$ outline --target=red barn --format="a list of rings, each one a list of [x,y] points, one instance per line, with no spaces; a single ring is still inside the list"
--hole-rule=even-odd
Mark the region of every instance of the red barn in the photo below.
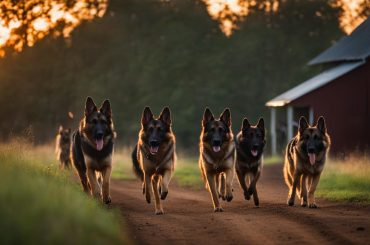
[[[332,68],[325,71],[267,102],[266,105],[271,108],[271,126],[270,124],[272,154],[276,154],[277,150],[277,142],[278,138],[276,114],[276,108],[282,108],[286,109],[286,117],[283,124],[285,128],[285,134],[286,139],[291,139],[296,131],[298,119],[302,115],[306,116],[311,124],[315,122],[320,115],[324,115],[328,127],[328,131],[332,139],[332,146],[331,151],[336,154],[341,153],[348,153],[354,150],[364,150],[370,147],[370,48],[370,18],[368,18],[352,32],[349,36],[345,36],[332,46],[309,62],[309,65],[331,64]],[[281,132],[281,125],[279,129]]]

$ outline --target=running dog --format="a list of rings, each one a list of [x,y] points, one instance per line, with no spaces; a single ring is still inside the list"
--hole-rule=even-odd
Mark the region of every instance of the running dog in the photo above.
[[[59,128],[56,138],[56,147],[55,152],[58,160],[60,164],[60,168],[63,169],[69,169],[71,165],[70,155],[71,137],[71,129],[64,129],[62,125]]]
[[[285,181],[289,189],[288,200],[287,202],[289,206],[293,206],[295,201],[296,189],[298,189],[298,196],[301,200],[301,206],[303,207],[307,206],[307,198],[308,200],[308,208],[317,208],[314,195],[317,186],[326,161],[329,149],[331,143],[324,118],[325,117],[320,116],[315,126],[310,126],[305,117],[301,117],[299,121],[299,127],[297,135],[288,143],[285,156],[284,173]]]
[[[141,120],[141,128],[139,135],[138,143],[132,153],[133,169],[138,178],[143,182],[143,193],[145,196],[147,203],[151,203],[151,193],[153,193],[155,198],[155,214],[160,215],[164,213],[160,199],[165,200],[168,194],[168,187],[174,171],[176,156],[175,148],[176,144],[175,140],[175,136],[172,130],[172,126],[171,113],[169,108],[165,107],[162,111],[159,117],[155,118],[150,108],[145,106]]]
[[[239,182],[244,192],[244,196],[246,200],[249,200],[252,194],[255,206],[259,206],[259,199],[257,191],[256,184],[261,174],[262,169],[263,165],[263,153],[266,142],[265,135],[265,131],[264,122],[263,118],[260,118],[256,126],[251,126],[247,118],[243,118],[242,127],[240,132],[238,133],[236,141],[237,141],[236,146],[236,163],[235,167]],[[246,177],[250,178],[249,179],[249,189],[246,183]]]
[[[82,186],[85,192],[91,191],[91,195],[97,198],[102,197],[103,202],[108,205],[111,201],[110,192],[110,180],[112,168],[112,161],[115,135],[112,116],[111,106],[109,100],[105,100],[99,110],[91,98],[88,96],[85,106],[85,116],[80,122],[79,128],[73,135],[72,149],[71,151],[73,164],[80,178]]]
[[[202,131],[200,137],[200,152],[199,165],[202,177],[206,184],[206,187],[210,193],[213,202],[214,212],[222,212],[223,210],[218,199],[221,198],[229,202],[233,199],[232,188],[232,184],[234,176],[235,158],[235,144],[231,126],[231,114],[228,108],[225,109],[218,119],[215,119],[210,109],[206,107],[202,121]]]

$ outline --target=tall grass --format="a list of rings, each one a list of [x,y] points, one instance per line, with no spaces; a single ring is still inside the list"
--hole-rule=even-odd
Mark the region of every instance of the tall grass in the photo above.
[[[79,186],[71,176],[71,172],[60,171],[54,157],[51,147],[40,147],[36,149],[21,139],[10,144],[0,145],[0,195],[1,199],[0,206],[0,244],[38,244],[42,243],[55,244],[117,244],[128,243],[128,239],[124,233],[115,211],[109,211],[101,204],[84,194]]]
[[[342,200],[352,202],[359,202],[370,203],[370,157],[368,152],[364,154],[353,154],[342,160],[330,160],[325,168],[320,181],[317,192],[318,196],[326,198],[330,200]]]

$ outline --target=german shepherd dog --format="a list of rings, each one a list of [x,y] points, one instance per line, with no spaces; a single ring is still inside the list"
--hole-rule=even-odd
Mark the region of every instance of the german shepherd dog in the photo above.
[[[63,169],[70,168],[71,164],[70,156],[71,136],[71,129],[64,129],[62,125],[59,128],[56,138],[56,145],[55,152],[58,160],[60,164],[60,168]]]
[[[299,121],[299,127],[297,135],[288,143],[285,156],[284,173],[285,181],[289,189],[288,200],[287,202],[289,206],[293,206],[295,201],[296,189],[298,189],[298,196],[301,200],[301,206],[303,207],[307,206],[307,197],[308,199],[309,208],[317,208],[314,195],[317,186],[324,167],[331,142],[328,134],[324,117],[320,116],[315,126],[310,126],[305,117],[301,117]]]
[[[172,126],[171,113],[169,108],[165,107],[158,118],[154,118],[153,114],[149,107],[145,107],[141,120],[141,128],[139,135],[138,143],[132,153],[133,169],[138,178],[143,182],[143,193],[145,196],[147,203],[151,203],[151,193],[153,192],[155,199],[155,214],[160,215],[164,213],[160,199],[166,199],[168,192],[168,187],[173,174],[176,159],[175,146],[175,136],[172,131],[171,124]]]
[[[84,118],[80,122],[79,128],[73,135],[72,150],[72,161],[74,166],[77,171],[81,181],[82,186],[85,192],[91,191],[91,195],[97,198],[102,197],[103,202],[108,205],[111,201],[109,185],[112,167],[113,150],[115,135],[112,118],[111,106],[109,100],[105,100],[99,110],[91,98],[89,96],[86,101]]]
[[[209,108],[206,108],[202,120],[202,131],[200,137],[200,152],[199,165],[202,177],[206,184],[206,187],[210,192],[215,212],[222,212],[223,210],[218,199],[221,198],[229,202],[233,199],[232,188],[232,184],[234,176],[235,158],[235,144],[231,126],[231,114],[228,108],[225,109],[218,119],[215,119]]]
[[[242,127],[240,132],[238,133],[236,141],[236,163],[235,167],[239,182],[244,192],[244,196],[246,200],[249,200],[252,194],[255,206],[259,206],[259,200],[257,191],[256,184],[261,174],[262,169],[263,165],[263,153],[266,142],[265,137],[265,131],[264,122],[263,118],[260,118],[256,126],[251,126],[247,118],[243,118]],[[249,177],[249,189],[246,183],[246,177]]]

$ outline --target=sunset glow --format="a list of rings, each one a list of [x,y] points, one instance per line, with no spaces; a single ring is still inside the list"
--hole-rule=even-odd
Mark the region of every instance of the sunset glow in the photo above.
[[[331,6],[342,9],[339,17],[339,21],[340,27],[345,33],[349,34],[360,24],[365,20],[370,13],[370,4],[369,0],[334,0],[331,2]]]
[[[221,31],[227,36],[231,36],[234,30],[238,29],[238,22],[243,21],[245,17],[255,10],[263,11],[267,13],[272,12],[274,13],[278,11],[281,4],[284,4],[285,1],[277,0],[203,0],[207,7],[208,14],[215,20],[219,22]],[[345,33],[349,34],[361,23],[370,15],[370,9],[369,0],[331,0],[330,5],[334,8],[339,8],[339,21],[340,27]],[[316,12],[317,16],[322,14],[320,12]]]
[[[279,1],[277,0],[268,1],[264,0],[263,1],[253,0],[203,0],[207,6],[207,10],[212,19],[217,20],[220,24],[220,29],[226,36],[230,36],[234,30],[238,28],[237,23],[243,20],[251,11],[253,7],[255,7],[266,12],[276,12],[279,7]]]
[[[76,0],[72,1],[50,0],[27,0],[18,1],[4,0],[0,2],[0,57],[5,55],[5,47],[9,47],[17,51],[21,51],[26,46],[33,46],[35,42],[43,38],[49,34],[51,34],[55,37],[62,35],[67,39],[73,30],[83,21],[87,20],[91,20],[97,17],[101,17],[105,14],[107,7],[107,0]]]

